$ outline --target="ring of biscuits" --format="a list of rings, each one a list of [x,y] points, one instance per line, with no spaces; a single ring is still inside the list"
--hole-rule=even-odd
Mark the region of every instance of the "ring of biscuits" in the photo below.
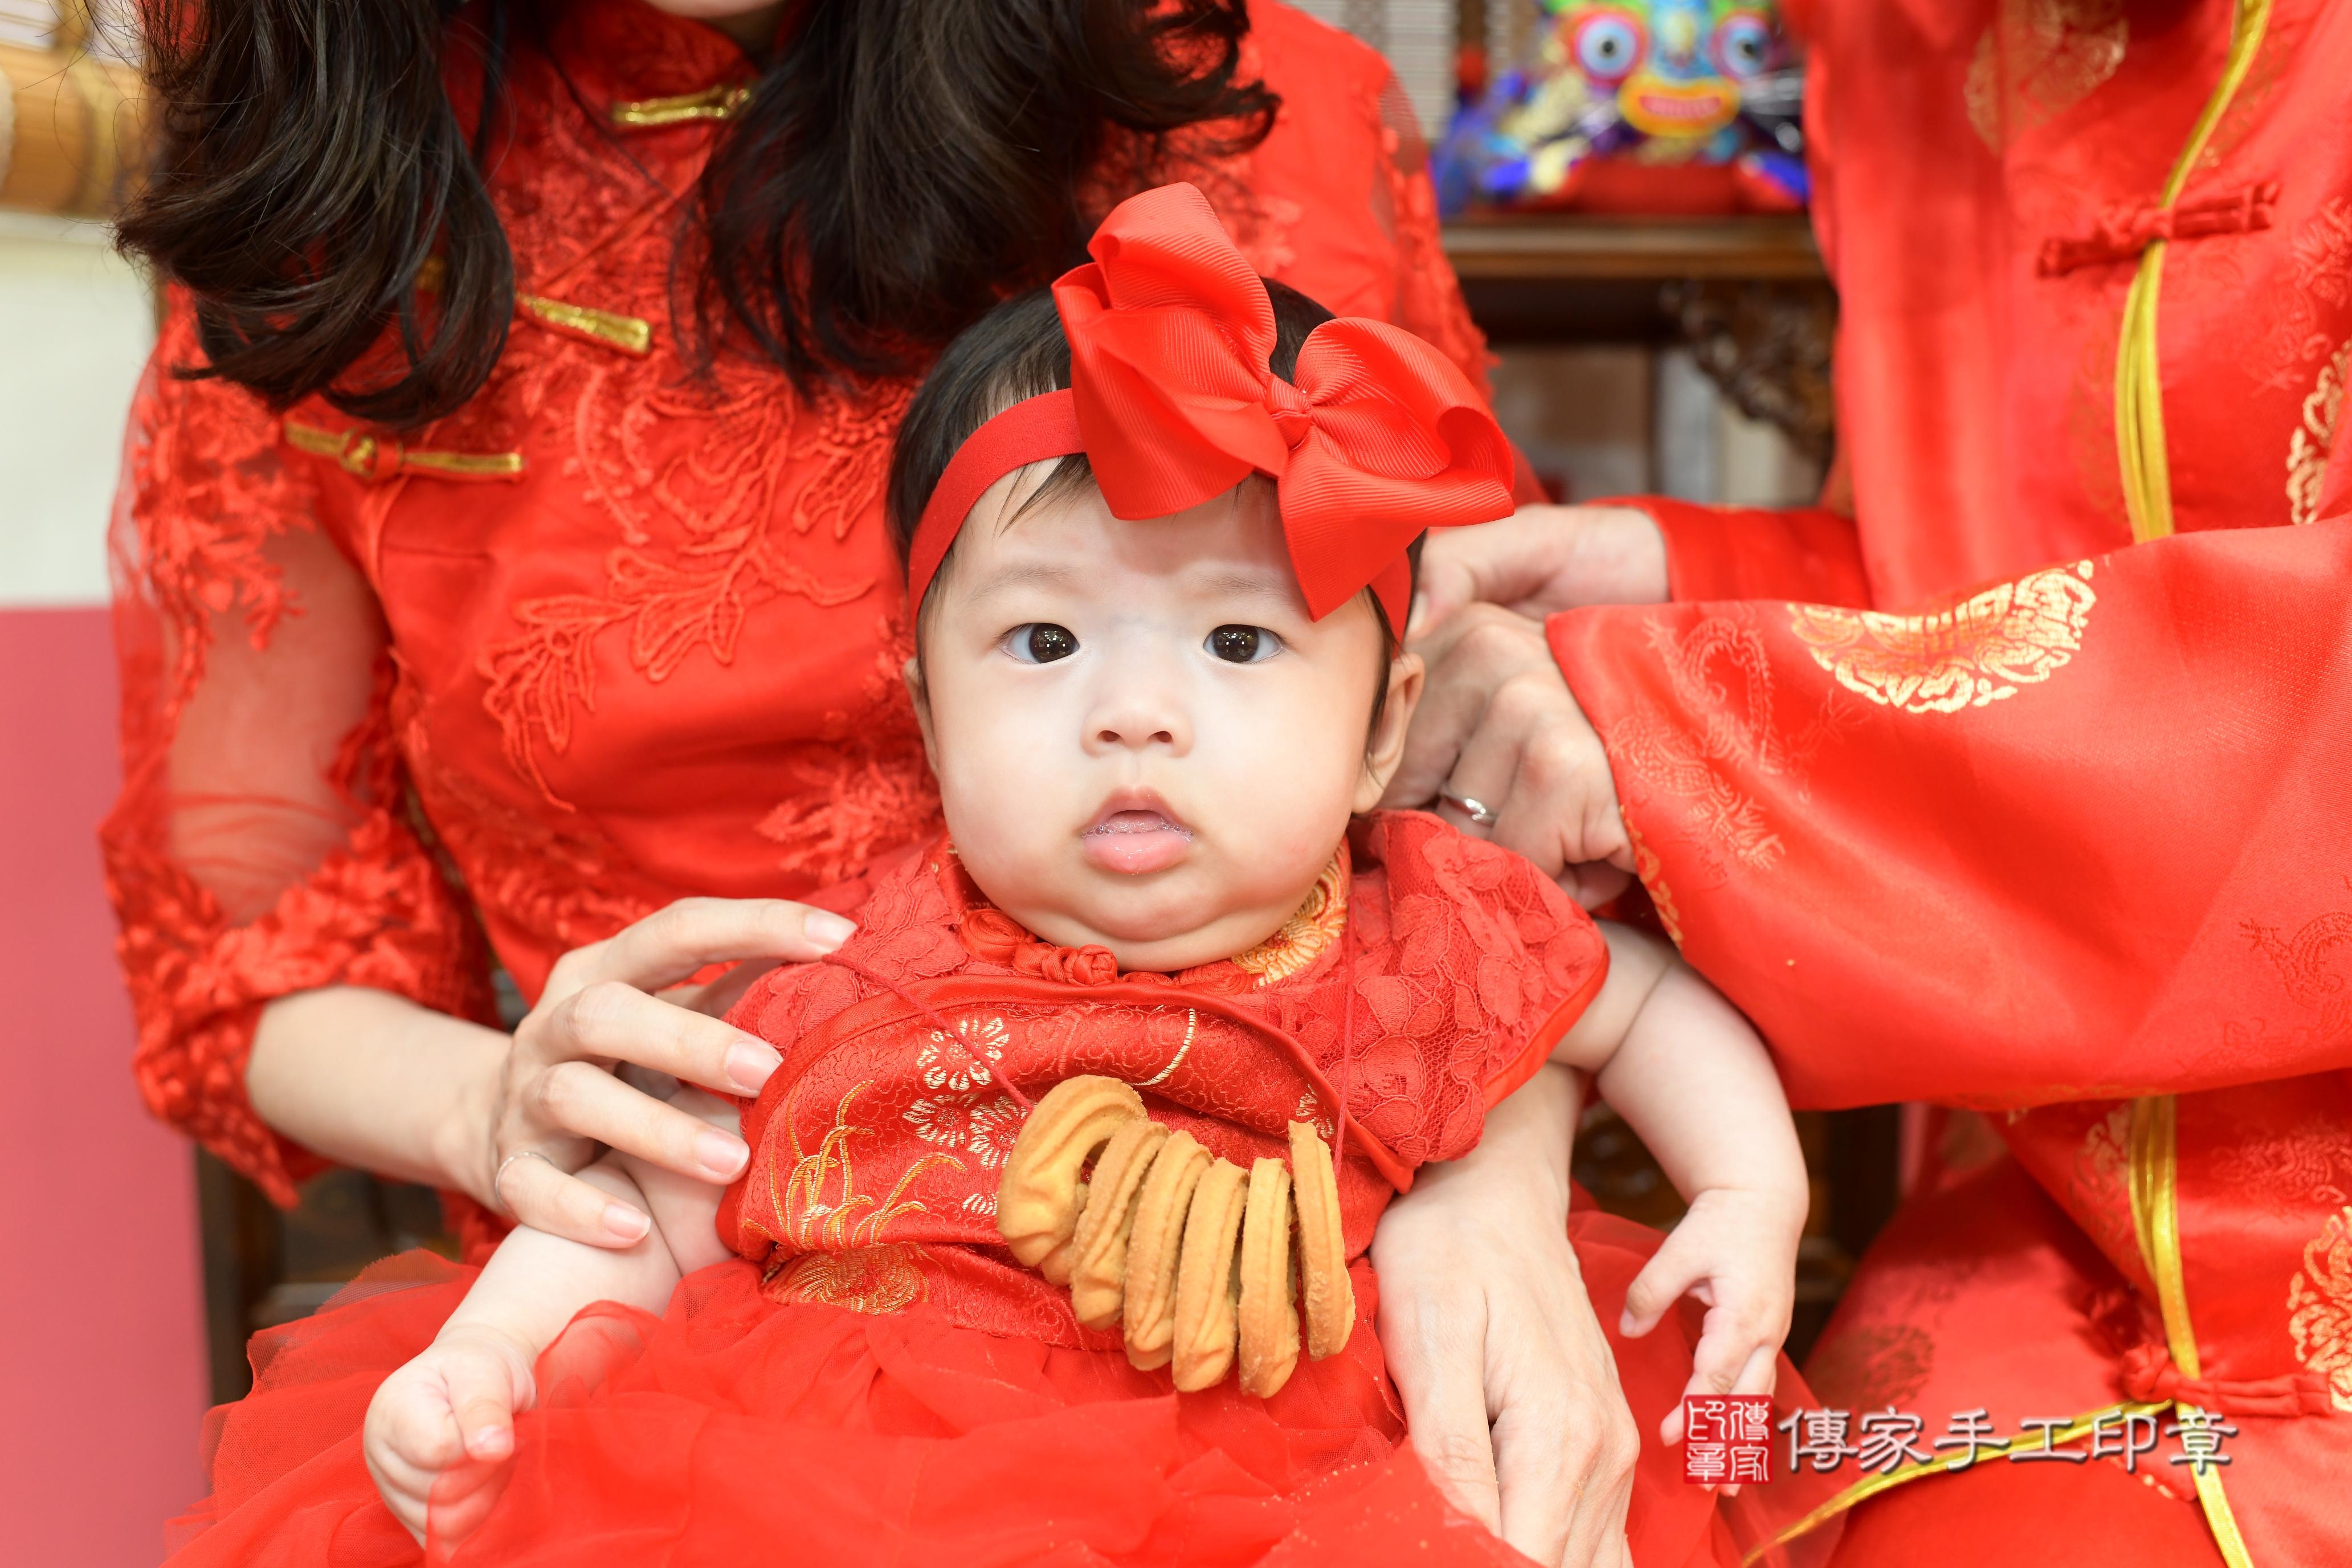
[[[1264,1398],[1281,1389],[1295,1370],[1303,1345],[1312,1359],[1337,1353],[1352,1335],[1355,1313],[1331,1152],[1313,1126],[1289,1122],[1290,1162],[1259,1158],[1247,1172],[1150,1119],[1136,1090],[1120,1080],[1088,1075],[1065,1079],[1038,1100],[1007,1159],[998,1197],[997,1226],[1017,1258],[1056,1284],[1068,1284],[1078,1321],[1097,1330],[1121,1327],[1130,1363],[1144,1370],[1171,1365],[1175,1387],[1190,1393],[1216,1385],[1238,1363],[1243,1390]]]

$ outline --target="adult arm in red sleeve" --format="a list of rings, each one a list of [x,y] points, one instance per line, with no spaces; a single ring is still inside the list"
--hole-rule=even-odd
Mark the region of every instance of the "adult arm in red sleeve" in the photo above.
[[[121,926],[118,947],[139,1024],[134,1071],[147,1103],[284,1203],[321,1161],[266,1126],[246,1094],[246,1068],[263,1006],[291,993],[341,984],[395,993],[435,1011],[481,1017],[488,1009],[486,962],[475,925],[411,826],[389,712],[391,666],[382,618],[364,580],[320,527],[309,460],[289,460],[275,418],[252,395],[221,381],[177,379],[173,368],[202,362],[184,300],[176,299],[131,416],[114,541],[125,784],[102,831],[108,887]]]
[[[1642,876],[1688,957],[1757,1021],[1776,1048],[1795,1103],[1829,1107],[1916,1098],[1992,1107],[2210,1088],[2352,1066],[2352,1001],[2326,953],[2352,929],[2352,517],[2304,527],[2192,533],[2032,574],[1923,616],[1893,616],[1774,602],[1580,609],[1551,618],[1548,636],[1579,700],[1604,737]]]

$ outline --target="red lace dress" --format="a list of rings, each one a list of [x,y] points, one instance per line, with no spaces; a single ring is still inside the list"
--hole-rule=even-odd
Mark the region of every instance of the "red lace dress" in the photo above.
[[[880,520],[880,486],[908,383],[879,381],[801,396],[771,367],[730,363],[709,383],[687,374],[667,308],[677,238],[700,165],[750,65],[719,33],[632,0],[567,0],[546,47],[513,61],[511,132],[489,176],[516,256],[518,308],[505,355],[484,391],[457,414],[395,439],[312,400],[277,416],[238,388],[171,374],[200,360],[184,300],[174,300],[132,414],[115,539],[127,782],[105,830],[108,873],[139,1023],[136,1074],[148,1103],[285,1202],[320,1162],[257,1119],[242,1085],[255,1021],[271,998],[334,983],[379,987],[456,1015],[489,1016],[491,953],[530,998],[556,956],[688,894],[802,897],[934,830],[937,806],[898,672],[905,653],[901,584]],[[1285,100],[1271,135],[1245,156],[1177,160],[1215,202],[1256,264],[1339,311],[1399,321],[1481,375],[1484,351],[1439,247],[1433,201],[1394,83],[1378,55],[1295,11],[1256,4],[1246,61]]]
[[[1047,947],[983,901],[941,843],[877,871],[840,962],[776,972],[733,1015],[787,1058],[744,1120],[754,1160],[723,1201],[718,1226],[738,1258],[689,1277],[661,1320],[611,1305],[590,1309],[541,1363],[541,1406],[518,1422],[516,1461],[494,1510],[453,1561],[509,1563],[759,1562],[789,1541],[796,1561],[1076,1563],[1525,1562],[1444,1504],[1409,1452],[1373,1328],[1376,1282],[1362,1256],[1388,1196],[1422,1163],[1466,1152],[1492,1104],[1528,1078],[1601,986],[1608,953],[1591,921],[1528,864],[1416,813],[1369,817],[1297,917],[1262,948],[1181,975],[1120,974],[1104,950]],[[1136,1083],[1152,1114],[1237,1163],[1283,1152],[1286,1123],[1349,1110],[1339,1190],[1360,1318],[1350,1345],[1261,1402],[1229,1383],[1195,1395],[1128,1364],[1118,1336],[1082,1329],[1065,1293],[1010,1260],[993,1220],[1001,1167],[1032,1099],[1078,1072]],[[355,1433],[377,1383],[432,1337],[472,1271],[397,1259],[320,1317],[260,1337],[257,1394],[221,1414],[212,1500],[179,1563],[375,1565],[420,1559],[368,1482]],[[1753,1489],[1727,1507],[1678,1478],[1679,1453],[1645,1443],[1630,1530],[1641,1566],[1739,1563],[1741,1542],[1766,1532]],[[1652,1433],[1687,1380],[1699,1313],[1688,1304],[1649,1339],[1612,1344],[1635,1419]],[[1655,1235],[1579,1205],[1570,1230],[1602,1324],[1612,1324]],[[1801,1405],[1804,1391],[1784,1365],[1781,1401]]]

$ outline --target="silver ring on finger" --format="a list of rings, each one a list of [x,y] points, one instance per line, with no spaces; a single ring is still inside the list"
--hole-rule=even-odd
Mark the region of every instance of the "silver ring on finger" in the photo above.
[[[494,1174],[492,1188],[493,1195],[509,1218],[519,1218],[509,1201],[504,1198],[502,1188],[503,1179],[509,1167],[519,1161],[526,1158],[538,1159],[562,1173],[551,1159],[536,1150],[523,1150],[508,1156],[501,1162]]]
[[[1482,802],[1441,786],[1438,793],[1440,799],[1464,813],[1473,824],[1482,826],[1493,826],[1498,820],[1498,814]]]

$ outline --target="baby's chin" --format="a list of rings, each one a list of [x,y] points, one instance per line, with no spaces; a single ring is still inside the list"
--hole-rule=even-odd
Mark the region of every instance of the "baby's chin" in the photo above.
[[[1122,971],[1173,972],[1230,958],[1266,940],[1278,931],[1304,897],[1304,892],[1259,903],[1228,897],[1221,899],[1176,889],[1148,889],[1132,884],[1087,887],[1051,908],[1024,908],[1001,900],[998,905],[1037,936],[1063,946],[1097,945],[1109,950]]]

